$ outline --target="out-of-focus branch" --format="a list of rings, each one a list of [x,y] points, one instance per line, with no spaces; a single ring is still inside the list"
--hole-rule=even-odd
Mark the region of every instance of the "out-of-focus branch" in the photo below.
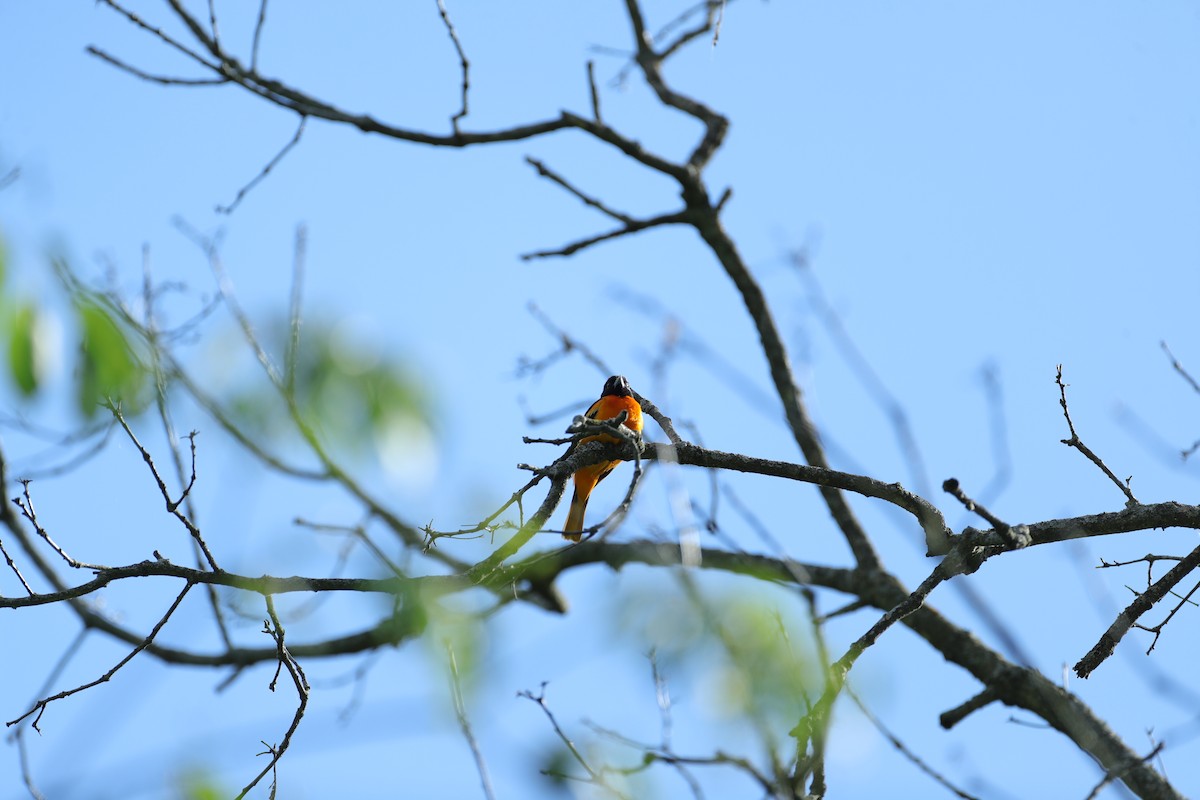
[[[445,646],[447,653],[448,669],[450,674],[452,699],[457,720],[470,749],[480,777],[481,786],[486,800],[497,800],[485,759],[478,741],[473,732],[466,710],[457,663],[452,644],[447,639]]]
[[[846,686],[844,690],[860,711],[892,745],[899,752],[921,771],[955,795],[963,800],[979,800],[976,796],[970,794],[955,785],[943,775],[928,764],[921,758],[880,720],[850,686]]]
[[[1163,350],[1171,361],[1172,368],[1187,382],[1196,393],[1200,394],[1200,382],[1190,374],[1180,361],[1174,355],[1165,341],[1161,341],[1160,345]]]

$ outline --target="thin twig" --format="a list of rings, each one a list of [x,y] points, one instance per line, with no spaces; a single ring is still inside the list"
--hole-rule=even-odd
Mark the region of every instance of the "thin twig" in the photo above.
[[[219,48],[220,42],[215,5],[214,0],[208,0],[208,10],[212,39],[217,45]]]
[[[975,796],[956,786],[917,755],[879,719],[874,715],[864,702],[850,686],[846,686],[845,691],[861,712],[890,743],[916,767],[956,796],[965,800],[979,800]]]
[[[186,513],[179,509],[188,497],[194,485],[196,477],[195,468],[195,432],[189,435],[192,451],[192,473],[189,482],[183,489],[178,499],[173,500],[165,483],[154,463],[152,456],[140,442],[125,419],[118,405],[110,401],[106,401],[106,406],[121,426],[130,440],[138,450],[151,472],[166,505],[166,511],[182,523],[203,554],[210,567],[216,572],[220,569],[199,528]]]
[[[1114,621],[1088,653],[1074,665],[1073,669],[1080,678],[1086,678],[1111,655],[1117,645],[1128,631],[1137,625],[1137,619],[1158,602],[1186,576],[1200,566],[1200,547],[1197,547],[1126,607]],[[1175,613],[1173,609],[1168,619]]]
[[[661,323],[673,325],[677,330],[678,349],[690,355],[724,387],[740,396],[746,404],[775,424],[779,420],[778,402],[756,386],[756,382],[741,367],[722,356],[718,350],[704,340],[703,336],[687,326],[656,297],[635,291],[627,285],[616,288],[609,293],[615,300],[637,312]]]
[[[603,124],[600,107],[599,95],[595,78],[594,61],[589,59],[586,65],[590,97],[593,114],[593,119],[598,123]]]
[[[153,36],[172,48],[195,61],[202,66],[220,76],[224,77],[219,65],[209,61],[198,53],[167,34],[161,29],[146,23],[140,16],[124,7],[114,0],[98,0],[98,2],[112,9],[139,28]]]
[[[541,681],[539,692],[535,695],[529,690],[522,690],[517,692],[517,696],[526,698],[537,704],[541,708],[553,727],[555,732],[574,758],[584,769],[592,780],[599,778],[599,773],[593,768],[560,726],[557,720],[545,701],[545,691],[548,681]]]
[[[654,36],[654,42],[660,42],[674,30],[679,28],[689,19],[701,10],[705,11],[705,19],[693,28],[682,32],[671,42],[662,47],[661,55],[664,60],[668,58],[675,52],[692,41],[709,32],[713,31],[712,46],[716,46],[719,36],[719,28],[723,16],[724,0],[702,0],[659,29]]]
[[[305,527],[318,532],[327,532],[349,534],[359,541],[383,564],[397,577],[406,577],[405,573],[371,538],[362,525],[348,526],[317,523],[300,518],[296,518],[292,522],[299,526]]]
[[[95,46],[89,46],[84,50],[89,54],[107,63],[144,81],[166,86],[176,86],[195,87],[224,85],[231,81],[224,77],[210,78],[190,78],[162,75],[148,72],[132,65]]]
[[[461,686],[461,682],[453,647],[450,641],[446,640],[445,644],[451,680],[451,691],[457,720],[472,753],[479,775],[484,796],[489,800],[495,800],[495,794],[488,769],[478,742],[472,730],[466,711]]]
[[[632,775],[642,772],[657,763],[666,764],[675,768],[697,800],[703,800],[704,794],[700,785],[687,766],[729,766],[741,771],[758,784],[767,798],[775,795],[778,788],[767,774],[745,758],[730,755],[720,750],[709,756],[687,756],[674,752],[671,748],[655,747],[638,741],[590,721],[586,721],[587,726],[598,734],[641,752],[639,763],[633,766],[608,770],[623,775]]]
[[[812,264],[812,247],[807,245],[790,252],[788,259],[808,289],[809,300],[830,338],[869,396],[885,415],[892,429],[901,453],[909,467],[916,492],[924,496],[930,496],[930,484],[924,458],[904,406],[880,376],[854,340],[841,316],[830,302]]]
[[[439,13],[459,59],[462,79],[461,84],[461,109],[450,118],[451,126],[455,133],[459,133],[459,121],[468,115],[469,73],[469,63],[457,32],[449,16],[443,0],[436,0]]]
[[[1136,627],[1154,634],[1151,644],[1146,651],[1146,655],[1150,654],[1155,648],[1165,626],[1185,605],[1198,605],[1190,599],[1200,588],[1200,583],[1196,583],[1184,596],[1172,591],[1171,594],[1180,600],[1159,624],[1154,626],[1144,626],[1137,623]]]
[[[45,796],[37,787],[34,781],[32,771],[29,761],[24,728],[19,728],[11,738],[17,744],[19,764],[23,782],[32,800],[46,800]]]
[[[290,421],[305,444],[324,469],[323,477],[340,485],[367,508],[369,512],[383,521],[408,547],[419,547],[424,539],[415,527],[406,523],[365,490],[360,482],[350,475],[330,454],[313,423],[306,417],[296,398],[287,394],[285,381],[260,340],[248,315],[239,302],[221,262],[216,243],[194,231],[181,220],[176,220],[177,226],[204,250],[219,287],[223,301],[237,323],[247,344],[253,351],[269,382],[286,404]],[[432,551],[431,556],[458,572],[465,570],[466,565],[443,553]]]
[[[300,346],[301,318],[304,272],[307,248],[307,227],[302,224],[297,226],[295,237],[291,290],[289,305],[289,334],[285,356],[285,393],[290,397],[295,398],[297,368]]]
[[[601,201],[587,194],[576,187],[559,174],[549,168],[541,161],[526,155],[525,162],[536,169],[538,175],[555,183],[587,205],[616,220],[628,226],[636,223],[635,219],[629,215],[610,208]]]
[[[0,552],[3,556],[7,565],[16,576],[23,587],[29,596],[34,596],[35,593],[30,586],[22,574],[20,570],[3,544],[3,540],[0,538]]]
[[[947,556],[919,586],[885,614],[850,646],[844,655],[830,665],[827,671],[828,682],[820,700],[812,710],[805,716],[791,733],[799,739],[810,738],[818,731],[823,729],[832,710],[833,704],[845,683],[848,674],[860,656],[877,641],[880,636],[896,623],[913,614],[921,608],[927,596],[939,585],[956,573],[959,566],[952,564],[953,559]]]
[[[0,190],[6,189],[6,188],[14,183],[20,178],[21,172],[20,167],[12,167],[9,171],[0,176]]]
[[[275,608],[272,596],[268,594],[265,599],[269,619],[264,620],[263,632],[274,638],[278,664],[275,676],[268,687],[274,693],[281,670],[286,670],[298,694],[298,706],[291,723],[279,745],[267,745],[267,750],[259,755],[271,755],[268,765],[236,796],[240,800],[269,773],[274,773],[278,762],[289,746],[293,735],[297,729],[305,713],[310,691],[310,686],[303,670],[285,643],[285,632]]]
[[[26,712],[17,718],[6,723],[6,727],[12,727],[37,712],[31,726],[40,733],[39,723],[49,703],[65,698],[110,680],[121,668],[149,646],[160,631],[169,620],[194,584],[188,582],[166,612],[137,647],[99,678],[76,687],[39,700]]]
[[[536,303],[531,302],[526,306],[529,312],[547,331],[552,336],[558,340],[564,353],[577,352],[603,375],[612,375],[613,371],[602,358],[584,343],[572,337],[552,320]]]
[[[1150,762],[1161,753],[1165,745],[1165,742],[1158,742],[1149,753],[1122,769],[1107,769],[1104,776],[1096,785],[1084,800],[1095,800],[1110,783],[1121,778],[1131,768]]]
[[[300,121],[293,136],[274,157],[269,160],[259,173],[238,191],[234,199],[230,204],[216,206],[216,212],[222,214],[229,215],[238,207],[247,194],[267,176],[300,141],[305,129],[308,117],[305,113],[299,113]]]
[[[42,697],[51,691],[73,659],[81,652],[83,644],[91,631],[85,626],[80,629],[76,635],[63,651],[54,665],[47,673],[35,697]],[[18,726],[16,731],[9,736],[14,739],[21,739],[24,730],[24,726]]]
[[[1189,373],[1171,351],[1165,341],[1160,342],[1161,347],[1171,361],[1172,366],[1188,383],[1197,393],[1200,393],[1200,382]]]
[[[71,567],[77,569],[103,569],[102,566],[77,560],[72,557],[50,537],[49,533],[39,523],[29,490],[30,479],[22,479],[23,491],[22,496],[13,498],[12,502],[20,509],[21,513],[33,526],[40,538],[44,541]]]
[[[811,775],[811,794],[823,798],[828,790],[826,783],[826,749],[831,716],[826,714],[816,719],[816,724],[800,729],[801,735],[797,737],[796,755],[790,780],[793,790],[802,789],[806,779]],[[801,590],[807,606],[818,662],[823,678],[823,690],[825,694],[836,693],[833,674],[830,668],[831,660],[821,615],[818,611],[816,593],[806,586]],[[815,708],[805,691],[804,699],[810,718],[814,714]],[[811,741],[811,756],[807,753]],[[786,634],[780,621],[781,632]]]
[[[159,329],[156,303],[158,294],[153,281],[149,251],[146,245],[143,249],[143,317],[141,329],[149,345],[151,367],[155,385],[155,403],[174,468],[178,483],[186,486],[181,495],[187,518],[195,522],[197,512],[190,493],[196,482],[196,430],[187,435],[190,446],[190,476],[185,468],[168,403],[168,381],[163,362],[164,347],[163,332]],[[205,590],[216,626],[226,648],[232,649],[234,645],[216,589],[213,585],[205,585]],[[193,547],[198,568],[203,566],[204,550],[194,538]],[[127,320],[133,320],[133,312],[126,310],[124,315]]]
[[[259,51],[261,41],[261,37],[265,24],[268,0],[261,0],[259,11],[256,21],[252,44],[250,67],[252,73],[257,71]]]
[[[689,223],[691,215],[687,210],[660,215],[642,220],[635,219],[614,230],[581,239],[557,249],[528,252],[520,255],[521,259],[526,261],[556,257],[567,257],[597,244],[658,227]]]
[[[1069,439],[1059,440],[1064,444],[1070,447],[1074,447],[1099,468],[1125,495],[1127,499],[1127,505],[1135,505],[1139,503],[1132,493],[1129,485],[1131,478],[1121,481],[1088,446],[1081,441],[1077,434],[1070,416],[1065,393],[1066,385],[1062,379],[1062,364],[1057,365],[1056,382],[1060,390],[1060,403],[1071,435]]]

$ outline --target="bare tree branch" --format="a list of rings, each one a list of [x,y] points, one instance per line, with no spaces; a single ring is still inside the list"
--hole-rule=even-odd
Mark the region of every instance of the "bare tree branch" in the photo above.
[[[1169,591],[1189,574],[1200,566],[1200,547],[1197,547],[1132,602],[1114,621],[1101,637],[1097,644],[1072,668],[1080,678],[1086,678],[1111,655],[1116,646],[1131,628],[1137,626],[1137,620],[1147,611],[1162,599]],[[1156,631],[1155,642],[1159,638]]]
[[[1070,518],[1049,520],[1027,524],[1032,545],[1043,545],[1081,538],[1142,531],[1151,531],[1157,528],[1178,527],[1194,529],[1200,528],[1200,507],[1172,502],[1131,506],[1119,511]],[[969,531],[963,534],[973,546],[986,548],[990,556],[993,548],[1008,548],[1007,535],[995,530]]]

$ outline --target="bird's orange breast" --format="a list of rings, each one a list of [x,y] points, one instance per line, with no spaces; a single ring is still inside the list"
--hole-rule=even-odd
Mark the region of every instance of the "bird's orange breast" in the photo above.
[[[599,420],[610,419],[619,415],[623,411],[627,412],[627,416],[623,423],[626,427],[635,432],[640,432],[643,426],[642,411],[639,403],[631,396],[604,395],[588,410],[587,416]],[[595,439],[608,442],[618,442],[616,438],[606,434],[602,434],[595,437],[588,437],[581,441],[589,441]]]

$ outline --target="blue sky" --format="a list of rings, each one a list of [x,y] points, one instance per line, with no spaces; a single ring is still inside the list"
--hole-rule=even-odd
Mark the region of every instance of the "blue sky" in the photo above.
[[[1053,369],[1063,363],[1079,433],[1145,501],[1191,498],[1199,469],[1171,455],[1198,438],[1196,396],[1171,369],[1160,340],[1200,373],[1195,307],[1200,294],[1200,18],[1194,3],[745,3],[728,6],[717,47],[699,42],[668,66],[667,78],[731,118],[730,140],[707,173],[712,189],[734,188],[724,221],[766,291],[836,465],[916,488],[954,476],[975,493],[998,471],[982,370],[999,376],[1011,477],[992,509],[1013,523],[1119,509],[1124,498],[1066,446]],[[205,259],[172,220],[223,237],[222,260],[247,310],[264,318],[286,302],[296,225],[308,227],[306,309],[417,369],[436,403],[436,453],[414,477],[360,465],[364,481],[410,520],[450,528],[487,513],[526,480],[514,465],[553,457],[521,443],[522,434],[556,436],[567,418],[531,429],[520,402],[538,413],[592,400],[605,377],[577,359],[535,379],[515,377],[519,357],[545,355],[556,345],[526,307],[532,302],[715,448],[798,460],[777,410],[745,399],[771,390],[754,331],[730,282],[691,231],[665,228],[593,248],[569,260],[521,261],[518,256],[608,230],[609,221],[537,176],[523,158],[532,155],[622,211],[645,216],[676,209],[676,188],[576,133],[464,152],[431,150],[310,120],[301,143],[231,216],[215,213],[294,135],[295,117],[232,89],[165,88],[140,82],[84,53],[91,44],[148,70],[195,75],[188,64],[100,5],[80,2],[0,4],[0,174],[17,165],[21,178],[0,193],[0,232],[11,255],[7,293],[58,303],[46,253],[64,251],[80,271],[138,291],[145,252],[156,279],[186,281],[193,299],[214,290]],[[55,705],[29,756],[52,797],[157,796],[192,759],[239,787],[257,767],[253,754],[286,727],[292,698],[268,695],[265,668],[214,695],[221,674],[173,670],[138,658],[109,685]],[[584,738],[583,718],[653,740],[657,721],[643,643],[608,622],[616,598],[677,585],[661,572],[590,570],[563,581],[574,610],[565,619],[512,607],[486,633],[486,679],[470,703],[501,797],[550,795],[530,763],[554,741],[539,709],[513,696],[546,680],[558,719]],[[584,61],[595,59],[605,118],[649,147],[676,158],[693,146],[699,127],[654,105],[636,76],[614,83],[626,60],[593,47],[629,48],[621,3],[547,7],[529,2],[449,6],[472,66],[470,130],[487,129],[589,109]],[[478,796],[474,771],[427,650],[412,645],[379,658],[351,723],[336,719],[354,693],[344,685],[320,691],[279,777],[288,797],[322,797],[353,784],[357,795]],[[264,71],[345,108],[411,128],[442,132],[458,105],[458,65],[433,1],[388,9],[273,3],[260,58]],[[1007,722],[1009,709],[987,708],[948,734],[935,721],[978,687],[900,629],[864,657],[853,676],[873,709],[938,769],[984,797],[1032,796],[1004,765],[1023,762],[1049,796],[1084,796],[1097,771],[1054,734]],[[1021,553],[995,560],[969,580],[1012,626],[1040,669],[1056,677],[1090,647],[1144,576],[1140,569],[1093,571],[1099,560],[1182,553],[1195,545],[1193,533],[1151,532]],[[176,424],[201,430],[200,519],[230,569],[287,574],[321,569],[338,545],[290,525],[294,516],[353,524],[354,505],[335,492],[304,492],[253,467],[193,408],[181,407]],[[86,472],[34,485],[59,537],[97,560],[141,560],[156,546],[186,553],[184,536],[165,522],[135,452],[117,445]],[[1076,691],[1139,752],[1170,732],[1163,765],[1180,790],[1198,786],[1196,708],[1155,690],[1146,676],[1158,668],[1186,680],[1195,659],[1194,614],[1183,612],[1146,659],[1140,635]],[[844,565],[849,557],[811,490],[749,479],[729,482],[797,559]],[[832,743],[832,785],[846,796],[936,792],[847,706]],[[75,630],[64,614],[48,609],[4,616],[4,635],[23,655],[6,669],[5,720],[22,710]],[[787,256],[806,245],[824,298],[913,426],[927,476],[914,475],[881,408],[820,321],[818,302]],[[739,387],[685,353],[660,387],[651,373],[665,325],[622,298],[645,296],[680,320],[686,335],[737,368]],[[910,522],[856,499],[892,569],[913,586],[929,572]],[[704,703],[704,681],[678,680],[690,750],[746,746]],[[620,537],[672,528],[662,474],[653,474]],[[124,648],[94,638],[58,687],[89,679],[123,655]],[[326,607],[306,635],[350,628],[376,605],[352,598]],[[151,624],[161,611],[130,587],[107,592],[103,602],[130,621]],[[246,52],[254,15],[221,3],[223,36]],[[992,642],[953,587],[941,588],[931,603]],[[860,612],[829,628],[835,652],[866,630],[875,616]],[[0,749],[0,797],[21,796],[16,751]],[[15,469],[33,465],[38,445],[10,432],[2,440]],[[212,637],[198,605],[168,638]],[[60,429],[73,423],[53,400],[23,411]],[[324,681],[354,671],[350,661],[309,666]],[[804,614],[792,595],[764,593],[797,623]],[[931,497],[956,526],[971,521],[940,492]],[[465,559],[481,558],[485,542],[445,543]],[[727,505],[724,521],[748,547],[754,538]],[[685,487],[707,503],[707,477],[686,472]],[[615,504],[624,488],[614,478],[593,502]],[[744,582],[715,578],[713,592],[750,593]],[[167,25],[166,5],[144,2],[138,12]],[[210,365],[217,346],[200,344],[189,356]],[[679,9],[648,8],[656,27]],[[732,779],[724,788],[747,797],[753,788]],[[217,319],[214,341],[234,342]]]

